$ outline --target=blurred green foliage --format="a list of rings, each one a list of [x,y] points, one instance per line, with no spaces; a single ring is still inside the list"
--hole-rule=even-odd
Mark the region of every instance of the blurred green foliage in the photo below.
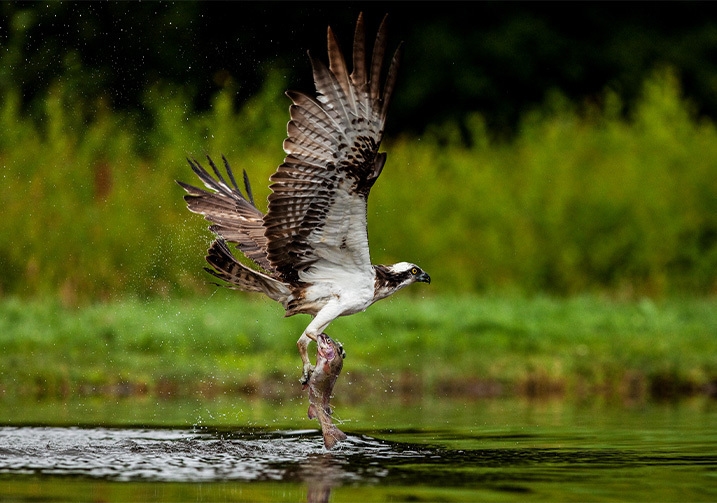
[[[471,148],[462,147],[457,129],[448,124],[419,139],[403,138],[390,146],[391,170],[375,193],[382,215],[410,208],[401,213],[400,226],[393,220],[372,219],[373,236],[392,236],[386,245],[395,257],[407,254],[406,243],[420,251],[420,258],[441,282],[461,290],[486,290],[497,286],[571,294],[587,290],[606,290],[628,294],[659,295],[675,291],[707,293],[715,291],[717,275],[717,137],[713,122],[695,119],[689,104],[680,98],[679,82],[671,71],[663,68],[645,82],[640,100],[625,120],[620,98],[613,92],[605,92],[601,103],[577,107],[555,93],[542,108],[526,115],[514,142],[492,142],[480,115],[474,115],[469,128]],[[395,177],[412,182],[394,184]]]
[[[238,104],[261,89],[267,68],[282,68],[296,89],[310,89],[312,82],[305,55],[308,49],[316,56],[324,54],[326,26],[332,25],[342,47],[349,48],[358,13],[364,11],[369,40],[386,12],[389,16],[388,47],[392,49],[405,40],[402,68],[387,131],[423,133],[428,125],[454,119],[462,128],[465,115],[480,109],[490,129],[511,137],[525,110],[543,102],[548,91],[558,89],[574,101],[599,94],[608,85],[631,107],[645,78],[657,66],[666,65],[677,69],[687,95],[705,117],[717,118],[717,95],[714,91],[717,72],[717,6],[708,2],[476,2],[468,15],[463,2],[241,2],[229,10],[224,2],[170,1],[161,2],[0,2],[0,85],[21,89],[24,107],[41,107],[41,99],[58,75],[88,99],[104,96],[115,110],[138,110],[145,89],[162,82],[182,86],[191,97],[193,110],[208,110],[212,97],[229,76],[241,83],[243,93],[234,97]]]
[[[661,69],[646,80],[638,103],[627,111],[616,92],[606,91],[599,100],[576,105],[555,92],[544,105],[525,115],[513,140],[494,140],[477,112],[466,121],[468,134],[451,121],[420,136],[387,138],[388,165],[369,199],[369,229],[374,262],[416,261],[434,277],[430,292],[475,292],[495,290],[542,291],[565,294],[587,291],[605,291],[622,295],[707,294],[717,291],[717,133],[711,120],[698,119],[681,95],[679,81],[671,70]],[[234,106],[236,90],[230,79],[214,97],[208,112],[193,112],[190,96],[180,87],[159,84],[145,90],[142,112],[119,112],[100,97],[88,102],[60,77],[48,90],[42,111],[23,112],[18,89],[4,88],[0,108],[0,149],[2,218],[0,222],[0,294],[57,295],[69,303],[127,295],[186,294],[209,291],[208,278],[202,271],[204,252],[211,238],[201,217],[188,213],[174,179],[197,182],[182,157],[225,154],[236,171],[247,169],[258,201],[265,202],[269,176],[282,160],[288,102],[280,93],[287,87],[281,74],[269,73],[264,88],[240,109]]]

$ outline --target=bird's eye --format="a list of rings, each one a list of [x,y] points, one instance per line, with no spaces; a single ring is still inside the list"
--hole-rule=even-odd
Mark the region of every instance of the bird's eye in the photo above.
[[[418,269],[415,267],[411,269],[411,273],[414,275],[416,275],[418,273]]]

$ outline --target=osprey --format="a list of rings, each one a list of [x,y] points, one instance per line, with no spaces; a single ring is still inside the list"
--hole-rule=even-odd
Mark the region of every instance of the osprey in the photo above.
[[[216,177],[211,176],[195,159],[187,161],[209,191],[177,181],[188,192],[184,197],[190,211],[204,215],[217,237],[209,248],[206,260],[213,267],[205,269],[232,288],[263,293],[282,304],[288,317],[302,312],[314,317],[297,342],[303,365],[302,383],[307,383],[313,369],[307,353],[308,342],[316,339],[335,318],[363,311],[374,303],[417,281],[430,283],[430,277],[415,264],[406,262],[389,265],[371,265],[367,231],[367,198],[386,162],[386,154],[378,152],[382,140],[387,109],[396,80],[400,46],[393,55],[382,90],[380,84],[386,40],[386,17],[381,24],[374,45],[370,65],[367,70],[363,15],[358,16],[353,47],[353,68],[350,74],[333,32],[328,28],[328,66],[310,55],[317,98],[293,90],[286,93],[291,100],[288,136],[284,141],[285,161],[271,177],[267,214],[256,208],[246,172],[243,179],[246,196],[240,190],[226,158],[222,156],[229,183],[211,159],[206,157]],[[235,258],[226,242],[234,244],[257,267],[249,267]]]

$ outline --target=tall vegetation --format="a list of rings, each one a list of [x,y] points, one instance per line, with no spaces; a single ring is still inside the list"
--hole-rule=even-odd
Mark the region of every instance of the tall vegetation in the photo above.
[[[468,121],[467,134],[450,121],[421,135],[387,138],[388,165],[369,199],[369,226],[374,262],[412,260],[432,274],[431,292],[471,292],[491,290],[545,291],[562,294],[596,290],[624,294],[713,293],[717,288],[717,132],[712,122],[698,119],[682,96],[678,78],[670,70],[660,70],[646,81],[638,103],[627,111],[616,93],[607,90],[598,102],[575,105],[555,92],[540,108],[525,114],[515,138],[500,141],[492,138],[478,112]],[[184,294],[209,290],[201,262],[210,237],[203,219],[186,211],[176,179],[195,181],[183,157],[225,154],[236,170],[247,169],[258,201],[266,201],[268,176],[282,160],[288,102],[280,94],[287,85],[278,73],[270,73],[262,91],[237,110],[233,104],[236,91],[231,83],[214,96],[209,112],[193,112],[190,97],[174,86],[147,88],[141,113],[116,112],[102,98],[88,102],[72,90],[71,81],[57,80],[46,94],[43,110],[23,110],[18,89],[4,88],[0,110],[0,150],[2,218],[0,222],[0,293],[7,295],[60,295],[67,303],[108,298],[118,295]]]

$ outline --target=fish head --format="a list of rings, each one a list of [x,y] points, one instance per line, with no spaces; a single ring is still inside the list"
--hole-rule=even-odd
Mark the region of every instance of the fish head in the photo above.
[[[346,354],[341,343],[332,339],[327,335],[323,333],[317,337],[317,343],[318,347],[317,354],[317,367],[322,365],[326,366],[326,372],[337,376],[342,367]]]
[[[337,355],[341,353],[338,349],[336,342],[331,339],[327,334],[322,333],[317,336],[318,356],[331,362]]]

